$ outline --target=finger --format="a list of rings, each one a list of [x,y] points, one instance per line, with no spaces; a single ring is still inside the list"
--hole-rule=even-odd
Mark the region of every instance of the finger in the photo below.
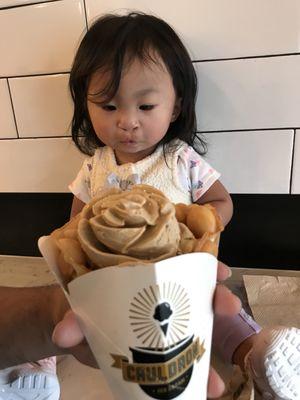
[[[70,309],[65,315],[62,321],[57,324],[53,332],[52,337],[53,342],[58,346],[64,348],[69,348],[75,346],[79,344],[84,340],[84,336],[79,326],[74,313]]]
[[[82,363],[95,368],[99,368],[97,363],[89,347],[79,326],[74,313],[70,309],[65,315],[62,321],[56,326],[52,335],[52,339],[54,343],[58,346],[62,348],[68,348],[69,353],[75,357]]]
[[[214,298],[214,309],[215,313],[220,315],[227,316],[233,316],[237,314],[238,314],[241,309],[241,303],[240,299],[236,296],[226,287],[224,285],[218,284],[215,291]]]
[[[219,281],[223,281],[230,277],[232,274],[231,270],[227,265],[220,261],[218,261],[217,279]]]
[[[208,380],[207,397],[210,398],[216,398],[220,397],[223,393],[225,389],[225,385],[223,381],[215,370],[211,367],[210,366],[210,370]]]

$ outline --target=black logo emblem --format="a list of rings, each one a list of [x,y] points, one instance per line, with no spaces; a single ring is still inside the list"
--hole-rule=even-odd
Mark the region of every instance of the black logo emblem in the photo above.
[[[199,361],[205,350],[202,343],[192,334],[187,334],[190,317],[190,301],[186,290],[180,284],[168,282],[161,285],[150,286],[138,292],[130,304],[129,315],[131,325],[136,336],[137,342],[141,346],[130,347],[133,362],[131,364],[126,356],[118,355],[111,355],[114,359],[113,367],[121,368],[124,380],[138,384],[143,391],[153,398],[158,399],[173,399],[180,395],[186,388],[191,378],[195,360]]]

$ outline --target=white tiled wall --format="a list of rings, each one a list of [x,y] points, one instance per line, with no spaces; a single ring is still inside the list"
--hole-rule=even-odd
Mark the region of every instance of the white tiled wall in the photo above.
[[[220,61],[214,62],[195,63],[199,84],[197,114],[200,130],[215,130],[264,129],[295,127],[300,126],[300,82],[299,78],[300,64],[300,55],[278,57]]]
[[[5,191],[10,192],[15,192],[17,187],[19,192],[66,192],[68,184],[75,178],[76,172],[79,168],[82,162],[83,158],[73,145],[70,138],[45,138],[43,139],[33,139],[5,140],[1,141],[0,152],[0,171],[5,171]]]
[[[177,0],[100,0],[86,0],[88,19],[92,20],[101,13],[116,11],[122,13],[127,9],[139,10],[153,13],[162,18],[172,25],[181,36],[189,49],[194,60],[201,60],[289,53],[299,52],[300,8],[299,0],[289,0],[285,2],[281,0],[190,0],[183,1]]]
[[[80,35],[85,28],[85,24],[83,0],[64,0],[55,2],[45,2],[40,4],[28,5],[21,7],[0,10],[0,76],[13,76],[28,75],[68,71],[72,62],[74,51],[77,46]]]
[[[222,173],[223,182],[226,187],[230,187],[233,193],[289,193],[291,166],[294,134],[294,130],[283,130],[275,131],[270,130],[268,131],[244,131],[211,133],[205,135],[210,149],[208,156],[208,161],[218,170]]]
[[[0,79],[0,108],[1,112],[0,119],[0,138],[13,138],[17,137],[17,133],[13,115],[13,112],[9,94],[8,83],[6,79]]]
[[[72,102],[67,90],[69,74],[56,74],[51,75],[24,77],[9,79],[12,100],[14,105],[19,136],[24,137],[59,136],[66,136],[69,131],[69,126],[72,116]]]
[[[18,6],[27,5],[25,4],[40,3],[47,2],[50,0],[0,0],[0,9],[10,7],[10,8]],[[56,1],[61,1],[59,0],[53,0]]]
[[[72,107],[67,89],[68,74],[76,46],[86,27],[86,19],[90,22],[102,13],[130,9],[152,12],[169,22],[179,33],[191,54],[199,80],[199,89],[197,107],[198,129],[203,132],[209,143],[208,159],[222,174],[223,182],[232,193],[300,193],[300,85],[299,80],[300,60],[300,2],[296,0],[283,1],[279,0],[188,0],[184,2],[177,0],[117,0],[76,0],[42,1],[32,6],[28,0],[3,0],[0,5],[0,14],[0,139],[0,171],[0,191],[21,191],[36,192],[67,191],[67,183],[76,174],[82,158],[76,150],[71,151],[68,127],[72,112]]]

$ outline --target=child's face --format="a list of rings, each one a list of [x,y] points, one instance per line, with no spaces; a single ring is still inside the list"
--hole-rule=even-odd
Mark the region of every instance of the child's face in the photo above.
[[[88,109],[90,118],[98,138],[106,145],[114,149],[118,163],[136,162],[151,154],[154,150],[156,145],[165,135],[170,125],[177,117],[180,111],[180,101],[176,97],[171,76],[162,63],[157,65],[152,62],[149,66],[143,65],[137,58],[129,67],[124,69],[118,90],[115,96],[110,102],[102,104],[104,99],[100,96],[92,96],[92,94],[97,93],[105,86],[109,77],[107,74],[99,72],[93,75],[88,89]]]

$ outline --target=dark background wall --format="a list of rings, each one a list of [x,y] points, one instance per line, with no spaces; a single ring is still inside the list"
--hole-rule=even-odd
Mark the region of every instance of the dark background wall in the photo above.
[[[219,258],[233,267],[248,267],[288,269],[300,270],[300,237],[299,233],[300,221],[300,195],[236,195],[232,195],[235,210],[233,218],[222,235]],[[40,236],[49,234],[53,230],[62,225],[68,220],[73,195],[64,193],[42,193],[38,194],[18,193],[5,193],[0,195],[1,224],[0,229],[0,254],[31,256],[40,256],[37,246],[37,241]]]

